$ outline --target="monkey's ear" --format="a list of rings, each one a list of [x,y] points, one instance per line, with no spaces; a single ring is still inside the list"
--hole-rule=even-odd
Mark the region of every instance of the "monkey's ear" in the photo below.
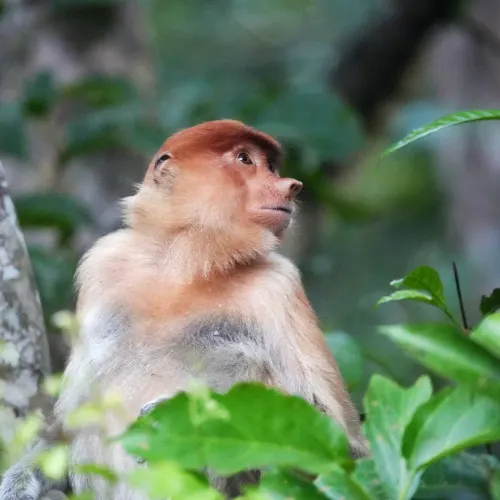
[[[159,155],[155,161],[154,166],[154,170],[159,170],[165,162],[167,162],[171,157],[171,155],[167,152],[163,152],[163,153]]]
[[[173,176],[173,172],[171,167],[168,163],[171,158],[171,154],[163,150],[157,157],[154,161],[152,167],[151,171],[151,175],[153,180],[156,185],[161,185],[165,187],[169,187]]]

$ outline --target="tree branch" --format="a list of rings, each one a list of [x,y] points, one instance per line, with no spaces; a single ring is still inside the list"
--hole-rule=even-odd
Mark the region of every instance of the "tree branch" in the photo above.
[[[350,42],[336,68],[332,71],[331,78],[332,84],[351,107],[362,119],[367,130],[371,130],[375,127],[384,105],[398,91],[403,77],[425,40],[435,26],[449,22],[457,15],[462,0],[399,0],[391,13],[383,19],[375,22],[364,31],[361,37]]]

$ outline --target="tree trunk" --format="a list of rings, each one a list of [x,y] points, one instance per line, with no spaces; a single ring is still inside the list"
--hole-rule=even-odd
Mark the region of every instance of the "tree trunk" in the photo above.
[[[488,293],[495,287],[500,287],[500,156],[499,152],[500,136],[500,126],[493,121],[482,124],[474,124],[455,128],[436,137],[439,170],[443,187],[448,192],[450,229],[464,251],[466,260],[476,281],[469,294],[475,296],[475,309],[477,314],[477,292]],[[496,0],[477,0],[471,3],[460,24],[442,32],[432,47],[430,71],[439,101],[451,112],[465,109],[484,108],[500,108],[500,3]]]
[[[3,168],[0,163],[0,381],[1,385],[0,396],[0,404],[11,409],[16,416],[24,416],[29,411],[38,408],[47,411],[50,407],[51,399],[40,392],[40,382],[50,371],[49,353],[39,296],[34,280],[24,238],[19,228],[13,203],[7,191],[7,184]]]

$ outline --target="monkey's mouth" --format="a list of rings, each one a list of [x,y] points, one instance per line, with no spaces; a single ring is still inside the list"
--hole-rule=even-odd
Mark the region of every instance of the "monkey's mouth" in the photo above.
[[[269,210],[282,212],[290,215],[292,213],[292,209],[290,207],[284,206],[278,206],[274,207],[262,207],[263,210]]]
[[[257,211],[257,222],[263,225],[274,232],[281,232],[289,226],[292,216],[293,210],[292,206],[282,205],[278,205],[274,206],[262,206]]]

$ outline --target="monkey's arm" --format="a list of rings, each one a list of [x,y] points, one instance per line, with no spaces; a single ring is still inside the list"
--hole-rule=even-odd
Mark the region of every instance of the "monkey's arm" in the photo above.
[[[353,456],[357,457],[367,455],[366,443],[361,431],[360,420],[356,409],[352,403],[336,362],[329,349],[323,334],[318,325],[317,318],[301,286],[296,291],[290,315],[295,343],[297,360],[312,394],[312,402],[318,409],[331,417],[341,425],[348,437]]]

